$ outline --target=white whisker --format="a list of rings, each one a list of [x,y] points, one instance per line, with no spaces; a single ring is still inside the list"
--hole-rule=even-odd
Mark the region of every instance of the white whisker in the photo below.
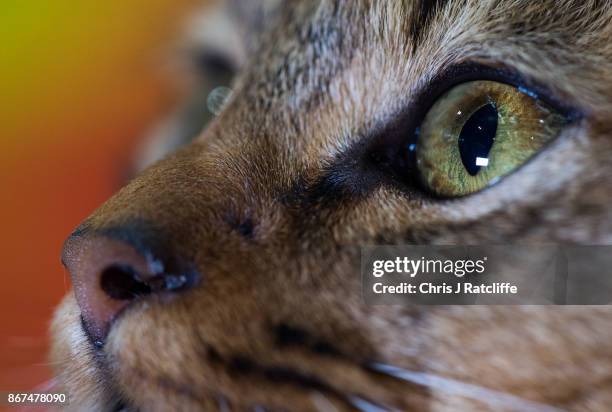
[[[337,408],[322,394],[318,392],[311,394],[311,400],[317,411],[322,412],[338,412]]]
[[[448,378],[428,373],[412,371],[381,363],[374,363],[369,365],[372,370],[399,379],[447,393],[477,400],[494,406],[501,407],[515,411],[526,412],[566,412],[565,410],[552,406],[529,400],[513,395],[473,384],[461,382],[454,379]]]
[[[37,385],[32,389],[35,391],[50,391],[57,387],[57,382],[52,378]]]
[[[40,347],[42,348],[46,346],[46,341],[39,336],[8,336],[5,342],[7,346],[14,347],[18,347],[16,348],[22,349],[26,347],[30,348],[31,347]]]
[[[351,396],[349,400],[352,406],[362,412],[390,412],[393,410],[388,409],[372,403],[360,397],[356,396]]]

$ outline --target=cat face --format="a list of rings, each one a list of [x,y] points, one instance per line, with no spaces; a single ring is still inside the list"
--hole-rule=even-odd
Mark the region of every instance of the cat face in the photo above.
[[[232,5],[235,30],[244,41],[234,54],[241,63],[228,104],[197,139],[144,171],[89,217],[66,242],[63,259],[73,278],[74,291],[65,298],[54,318],[52,357],[60,386],[69,391],[74,410],[297,410],[303,411],[384,410],[607,410],[612,400],[612,311],[606,307],[406,307],[365,305],[360,294],[360,245],[416,243],[494,243],[564,242],[604,245],[612,241],[612,220],[608,206],[612,198],[612,9],[609,3],[594,1],[443,1],[301,2],[270,6],[256,1]],[[512,85],[505,95],[564,118],[554,129],[537,129],[548,140],[519,164],[480,188],[466,174],[461,181],[414,178],[435,171],[446,161],[423,163],[403,152],[416,133],[435,132],[445,121],[432,115],[457,85],[485,81]],[[519,137],[532,112],[505,130]],[[443,145],[433,149],[434,158],[446,159]]]

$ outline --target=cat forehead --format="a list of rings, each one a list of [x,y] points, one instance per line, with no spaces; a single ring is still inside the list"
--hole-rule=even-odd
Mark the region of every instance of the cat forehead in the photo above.
[[[563,96],[586,94],[592,100],[609,92],[601,83],[590,81],[609,72],[612,52],[606,41],[612,34],[612,8],[608,2],[567,0],[538,2],[507,0],[452,1],[448,0],[376,1],[273,2],[276,6],[267,12],[267,23],[259,27],[257,46],[253,48],[250,61],[246,64],[245,83],[266,110],[277,102],[304,110],[329,96],[329,85],[356,65],[370,64],[361,84],[356,79],[351,88],[372,87],[377,78],[394,81],[397,86],[405,89],[420,80],[426,80],[451,65],[464,61],[485,60],[510,67],[535,80],[543,82],[555,80],[558,84],[553,85]]]

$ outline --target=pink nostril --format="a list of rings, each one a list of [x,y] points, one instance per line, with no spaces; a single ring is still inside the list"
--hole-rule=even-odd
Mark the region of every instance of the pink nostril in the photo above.
[[[171,274],[165,271],[162,263],[154,259],[150,253],[141,253],[129,243],[105,236],[71,236],[65,243],[62,259],[70,273],[76,298],[81,310],[81,315],[86,332],[96,345],[102,345],[113,321],[121,311],[129,305],[134,299],[154,293],[183,289],[193,284],[193,277],[188,273]]]

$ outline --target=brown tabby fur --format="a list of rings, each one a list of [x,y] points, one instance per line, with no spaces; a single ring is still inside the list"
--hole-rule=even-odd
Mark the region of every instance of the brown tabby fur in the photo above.
[[[609,411],[612,407],[612,307],[423,307],[367,306],[360,296],[359,245],[406,243],[496,243],[563,242],[583,244],[612,244],[612,4],[608,1],[587,0],[341,1],[288,1],[262,12],[262,1],[245,0],[231,4],[232,17],[244,41],[233,97],[225,109],[194,142],[149,168],[98,209],[79,229],[86,235],[117,227],[152,227],[155,238],[164,239],[164,252],[194,263],[203,280],[197,288],[179,295],[153,297],[133,304],[114,325],[102,351],[95,350],[82,331],[78,308],[71,293],[66,297],[53,320],[53,358],[60,387],[70,391],[72,410],[109,410],[122,397],[131,408],[145,410],[258,410],[329,411],[358,410],[357,397],[378,405],[405,411],[483,411],[522,410],[511,401],[495,405],[488,397],[468,396],[424,383],[403,382],[374,372],[367,366],[377,362],[479,386],[568,411]],[[387,124],[417,105],[433,80],[450,67],[467,62],[512,69],[582,113],[582,118],[566,128],[555,142],[517,172],[485,191],[460,199],[441,201],[370,169],[365,154]]]

